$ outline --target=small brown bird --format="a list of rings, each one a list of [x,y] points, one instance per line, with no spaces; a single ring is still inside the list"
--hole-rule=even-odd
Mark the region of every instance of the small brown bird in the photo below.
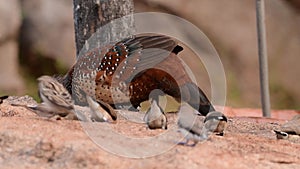
[[[151,105],[147,112],[146,113],[144,117],[144,120],[147,124],[150,129],[167,129],[167,120],[166,116],[164,112],[158,104],[156,100],[152,99],[151,100]]]
[[[223,136],[226,128],[227,126],[227,117],[222,113],[217,111],[213,111],[209,113],[208,113],[205,118],[204,120],[205,126],[209,131],[214,132],[221,136]]]
[[[56,115],[58,115],[62,117],[67,117],[71,119],[76,117],[74,110],[74,101],[73,101],[71,96],[62,84],[59,83],[55,78],[48,76],[42,76],[38,78],[39,85],[38,83],[38,86],[39,90],[38,90],[42,103],[35,106],[29,106],[30,109],[35,110],[37,110],[35,112],[39,115],[45,117],[52,117]]]
[[[70,110],[74,109],[74,101],[73,101],[71,96],[62,84],[61,84],[55,79],[49,76],[42,76],[38,78],[39,85],[38,83],[39,91],[39,95],[42,100],[44,104],[56,110]]]
[[[274,130],[274,131],[276,134],[277,139],[297,140],[300,139],[300,115],[295,115],[291,120],[287,122],[282,125],[280,130]]]
[[[209,130],[205,127],[204,122],[204,116],[200,116],[201,114],[189,105],[186,103],[182,103],[178,113],[179,116],[177,124],[178,124],[179,130],[185,138],[187,142],[182,142],[178,143],[178,144],[190,146],[195,146],[200,140],[200,142],[205,140],[208,139]],[[193,141],[193,144],[188,144],[189,140]]]

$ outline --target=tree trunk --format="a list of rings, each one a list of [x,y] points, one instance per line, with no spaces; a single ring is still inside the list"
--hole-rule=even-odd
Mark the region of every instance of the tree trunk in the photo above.
[[[73,0],[74,8],[74,22],[75,28],[76,50],[76,55],[77,61],[80,56],[81,49],[87,50],[116,41],[132,35],[134,32],[133,16],[132,15],[134,6],[132,0]],[[97,42],[93,41],[94,42],[88,41],[93,34],[97,32],[97,31],[101,26],[101,32],[94,35]],[[116,22],[111,22],[115,19],[120,18],[127,15],[129,16],[124,19],[120,20]],[[110,23],[112,24],[106,24]]]

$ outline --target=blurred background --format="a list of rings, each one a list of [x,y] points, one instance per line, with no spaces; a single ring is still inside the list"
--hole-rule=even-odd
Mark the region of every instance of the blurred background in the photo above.
[[[19,95],[27,94],[37,98],[37,90],[36,77],[45,74],[52,75],[66,72],[75,62],[75,44],[72,0],[0,0],[0,94]],[[219,54],[223,63],[227,80],[227,106],[256,108],[260,106],[260,93],[256,27],[255,0],[218,0],[214,1],[208,0],[135,0],[135,12],[153,11],[170,13],[186,19],[201,29],[209,38]],[[300,68],[298,64],[300,52],[300,0],[266,0],[266,19],[271,99],[272,109],[300,109],[300,87],[299,82]],[[205,92],[209,86],[204,86]]]

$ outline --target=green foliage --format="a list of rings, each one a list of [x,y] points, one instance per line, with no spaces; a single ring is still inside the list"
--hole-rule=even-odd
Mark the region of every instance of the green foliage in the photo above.
[[[227,75],[228,90],[227,91],[227,105],[235,107],[240,107],[242,103],[241,94],[241,92],[238,86],[238,83],[236,78],[232,72],[228,72]]]
[[[62,63],[58,61],[48,57],[42,55],[38,52],[37,52],[33,55],[27,55],[26,57],[22,56],[20,58],[20,66],[21,64],[20,71],[22,76],[24,80],[26,85],[26,89],[25,93],[30,96],[32,96],[35,100],[40,101],[40,99],[38,95],[38,86],[37,81],[36,79],[40,76],[45,75],[49,75],[51,76],[57,74],[63,74],[67,72],[68,68]]]
[[[291,92],[285,87],[276,83],[271,83],[270,88],[271,101],[272,105],[271,105],[273,109],[300,109],[300,106],[295,97],[293,93]]]

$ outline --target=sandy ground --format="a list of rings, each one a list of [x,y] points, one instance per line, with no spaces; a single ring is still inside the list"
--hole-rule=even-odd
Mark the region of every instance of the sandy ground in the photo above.
[[[255,168],[268,168],[277,169],[291,168],[300,169],[300,140],[289,141],[287,140],[277,140],[273,130],[281,127],[279,126],[299,111],[274,111],[273,114],[276,118],[246,117],[247,115],[254,116],[258,116],[259,110],[249,109],[235,109],[227,108],[225,112],[229,117],[228,127],[225,136],[221,136],[211,135],[209,139],[203,142],[199,143],[194,147],[176,145],[176,142],[181,141],[182,137],[177,131],[177,127],[175,123],[177,117],[175,112],[168,114],[169,125],[167,131],[163,130],[148,130],[144,124],[138,122],[141,120],[142,114],[134,112],[120,112],[119,117],[116,123],[83,123],[78,121],[47,119],[39,117],[32,112],[22,107],[15,107],[10,105],[11,102],[35,103],[30,97],[14,98],[10,97],[0,105],[0,168],[98,168],[142,168],[146,169],[151,168],[170,168],[174,169],[189,168],[228,168],[232,169]],[[134,115],[134,120],[127,120]]]

